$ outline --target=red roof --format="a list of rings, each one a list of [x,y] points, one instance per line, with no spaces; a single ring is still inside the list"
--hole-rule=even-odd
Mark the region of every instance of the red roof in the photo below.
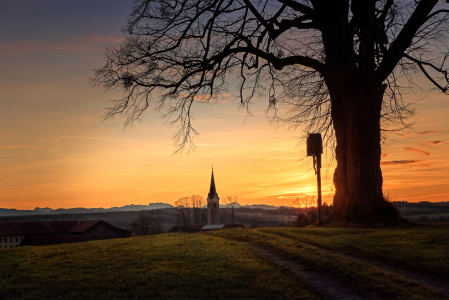
[[[84,233],[91,228],[100,222],[104,222],[105,224],[109,224],[101,220],[93,220],[79,221],[73,220],[71,221],[59,221],[37,222],[22,222],[4,223],[0,223],[0,236],[21,235],[51,234],[76,233]]]
[[[88,220],[84,221],[81,221],[76,225],[68,230],[68,232],[73,233],[80,233],[84,232],[88,230],[97,224],[105,221],[99,220]]]
[[[0,235],[20,235],[41,234],[45,234],[66,233],[79,222],[77,221],[51,221],[47,222],[22,222],[4,223],[0,223]]]

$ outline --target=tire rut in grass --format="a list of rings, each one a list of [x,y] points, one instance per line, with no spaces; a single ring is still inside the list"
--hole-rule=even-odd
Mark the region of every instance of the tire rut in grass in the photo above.
[[[296,278],[297,278],[304,284],[308,286],[323,299],[375,299],[376,297],[371,294],[356,291],[347,287],[348,286],[333,277],[312,267],[309,267],[295,260],[290,259],[277,254],[269,250],[250,244],[247,246],[255,252],[271,261],[277,265],[292,272]]]
[[[375,260],[357,255],[347,253],[347,252],[326,248],[320,245],[303,241],[286,235],[270,232],[266,232],[266,233],[279,236],[283,238],[286,238],[294,241],[298,241],[305,244],[328,252],[332,254],[337,254],[349,259],[352,259],[360,262],[367,263],[379,268],[402,276],[410,280],[416,281],[420,284],[431,288],[445,293],[449,295],[449,282],[444,282],[440,280],[433,278],[428,277],[415,273],[405,269]]]

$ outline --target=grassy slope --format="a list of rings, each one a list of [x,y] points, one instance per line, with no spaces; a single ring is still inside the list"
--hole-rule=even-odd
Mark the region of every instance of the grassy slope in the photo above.
[[[372,292],[384,298],[448,298],[439,292],[397,274],[351,257],[364,257],[377,261],[395,265],[423,275],[434,275],[446,283],[449,272],[449,227],[417,227],[413,228],[373,230],[369,229],[345,229],[325,228],[305,229],[283,228],[266,228],[254,230],[230,230],[216,231],[205,234],[169,234],[146,237],[6,250],[0,251],[0,298],[280,298],[317,298],[289,274],[254,254],[245,244],[251,243],[293,259],[297,259],[315,268],[333,275],[350,285],[355,285],[365,292]]]
[[[0,251],[0,298],[160,298],[317,298],[302,286],[283,273],[275,266],[266,262],[238,243],[200,234],[167,234],[155,236],[50,246],[8,250]]]
[[[317,245],[326,248],[370,258],[381,262],[388,263],[409,269],[423,275],[445,279],[449,278],[449,226],[439,226],[427,227],[421,227],[377,230],[373,229],[346,229],[324,228],[319,230],[309,229],[287,229],[271,228],[266,230],[262,229],[263,232],[276,234],[287,237],[300,242],[305,242]]]
[[[355,285],[364,291],[374,293],[384,298],[418,298],[431,299],[441,298],[446,299],[447,295],[397,274],[365,262],[342,255],[334,250],[355,254],[359,257],[367,257],[385,263],[396,264],[407,269],[427,275],[437,273],[442,280],[448,282],[444,274],[448,274],[449,266],[448,256],[449,252],[448,242],[449,230],[436,227],[431,228],[370,230],[358,229],[338,229],[332,228],[304,229],[273,228],[253,230],[233,230],[212,232],[209,234],[231,240],[248,242],[293,259],[298,259],[311,266],[331,274],[344,281],[349,285]],[[321,246],[316,248],[313,244]]]

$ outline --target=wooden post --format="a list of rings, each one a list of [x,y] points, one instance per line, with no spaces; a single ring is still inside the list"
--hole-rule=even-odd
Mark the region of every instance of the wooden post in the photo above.
[[[320,173],[321,165],[321,155],[323,152],[321,133],[308,133],[307,138],[307,156],[312,156],[314,161],[314,166],[317,177],[317,195],[318,193],[317,202],[317,209],[318,225],[321,226],[323,222],[322,218],[321,205],[322,200],[321,195],[321,171]]]
[[[320,169],[321,171],[321,154],[317,154],[316,158],[317,160],[317,192],[318,196],[317,201],[317,212],[318,222],[318,226],[321,226],[323,222],[322,217],[322,213],[321,208],[322,204],[321,191],[321,174]]]

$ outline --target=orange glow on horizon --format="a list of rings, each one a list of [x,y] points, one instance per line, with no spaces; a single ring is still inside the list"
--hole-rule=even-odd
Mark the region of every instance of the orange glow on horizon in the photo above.
[[[316,179],[310,157],[306,157],[305,145],[300,143],[307,134],[303,129],[289,130],[269,125],[266,111],[269,99],[257,97],[251,106],[251,116],[246,115],[235,96],[239,94],[229,79],[229,90],[222,90],[212,104],[204,103],[205,97],[198,94],[192,110],[195,118],[193,125],[201,134],[194,139],[198,151],[182,156],[172,154],[175,149],[171,138],[174,130],[150,107],[141,124],[137,124],[132,130],[123,130],[124,117],[100,122],[110,101],[123,97],[119,92],[92,89],[88,80],[93,68],[101,66],[104,61],[104,47],[115,45],[123,40],[120,31],[129,12],[125,11],[125,2],[116,2],[116,11],[123,19],[111,18],[106,9],[88,21],[82,6],[73,19],[90,25],[78,27],[45,17],[50,11],[41,3],[32,6],[6,2],[1,5],[16,8],[15,14],[22,16],[22,10],[40,10],[40,21],[13,26],[3,32],[0,44],[1,135],[0,148],[0,208],[32,209],[36,207],[65,208],[84,207],[88,208],[109,207],[160,202],[174,204],[179,198],[199,194],[206,198],[209,189],[211,165],[213,164],[218,195],[221,199],[236,194],[239,204],[291,205],[295,198],[302,195],[316,196]],[[382,167],[385,190],[396,196],[396,200],[441,202],[449,200],[449,100],[448,95],[419,93],[406,96],[411,104],[416,101],[417,123],[413,129],[402,136],[390,136],[382,146]],[[334,192],[332,181],[335,162],[331,161],[331,152],[323,156],[322,183],[323,201],[331,205]],[[423,75],[415,82],[427,90],[430,86]],[[10,17],[9,24],[16,24],[16,18]],[[77,1],[70,1],[71,5],[77,6]]]

